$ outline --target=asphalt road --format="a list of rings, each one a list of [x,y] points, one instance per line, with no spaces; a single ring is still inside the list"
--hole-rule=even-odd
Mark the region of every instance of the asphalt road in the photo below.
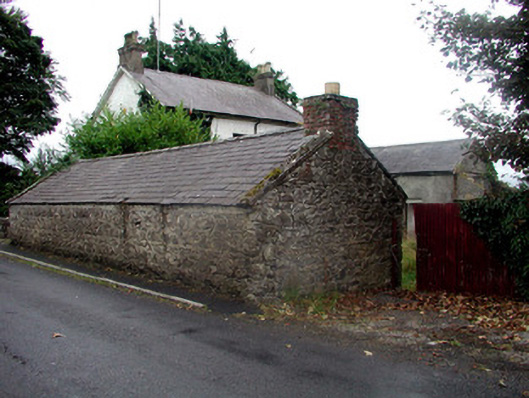
[[[243,320],[232,315],[180,309],[171,304],[37,268],[0,256],[0,397],[300,397],[481,397],[495,396],[486,380],[479,379],[447,369],[437,369],[395,358],[389,353],[376,352],[371,356],[366,356],[362,342],[347,344],[305,332],[303,328],[272,325],[265,322]]]

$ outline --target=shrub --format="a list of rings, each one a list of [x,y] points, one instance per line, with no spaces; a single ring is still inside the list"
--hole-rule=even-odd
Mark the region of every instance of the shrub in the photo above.
[[[71,151],[80,158],[93,158],[133,153],[178,146],[208,141],[210,137],[209,128],[204,128],[202,119],[192,120],[188,112],[181,106],[171,109],[165,107],[156,102],[138,112],[128,112],[114,113],[105,109],[100,117],[87,120],[84,124],[74,126],[73,132],[66,137],[66,141]]]
[[[471,201],[461,203],[461,218],[473,225],[475,232],[486,241],[493,254],[511,269],[516,279],[516,285],[517,291],[525,300],[529,300],[529,188],[525,186],[515,190],[506,190],[496,196],[487,196]]]

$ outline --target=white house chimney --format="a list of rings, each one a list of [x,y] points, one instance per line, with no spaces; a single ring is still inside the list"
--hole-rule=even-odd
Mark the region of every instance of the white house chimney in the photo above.
[[[257,74],[254,79],[254,86],[259,90],[263,92],[268,95],[274,96],[275,94],[274,78],[273,74],[271,70],[271,63],[267,62],[266,64],[257,66]]]
[[[125,42],[123,47],[118,49],[119,59],[119,66],[123,67],[131,72],[143,74],[144,70],[142,59],[142,53],[145,52],[143,47],[138,41],[138,33],[136,30],[125,35]]]

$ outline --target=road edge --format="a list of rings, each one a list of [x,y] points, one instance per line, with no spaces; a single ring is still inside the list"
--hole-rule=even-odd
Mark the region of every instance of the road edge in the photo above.
[[[41,267],[69,274],[86,279],[116,286],[158,298],[172,301],[193,307],[203,309],[208,307],[204,304],[183,298],[162,293],[125,283],[102,277],[99,277],[51,264],[45,262],[6,251],[0,250],[0,254],[35,264]]]

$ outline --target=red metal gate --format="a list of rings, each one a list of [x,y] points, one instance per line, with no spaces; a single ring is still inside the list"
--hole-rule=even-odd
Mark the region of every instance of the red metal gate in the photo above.
[[[514,280],[507,267],[502,264],[493,257],[483,241],[474,234],[471,225],[460,219],[459,204],[415,204],[414,207],[417,242],[417,289],[430,291],[437,290],[443,290],[451,292],[469,292],[477,294],[512,296],[514,292]]]

